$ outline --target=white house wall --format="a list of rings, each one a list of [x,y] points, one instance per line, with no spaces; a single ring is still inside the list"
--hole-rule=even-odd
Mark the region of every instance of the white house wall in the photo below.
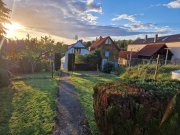
[[[146,46],[146,44],[134,45],[133,44],[131,45],[132,44],[128,45],[127,51],[139,52],[137,51],[139,51]]]
[[[68,54],[74,53],[74,51],[75,49],[73,48],[84,48],[84,46],[80,41],[75,44],[77,45],[75,45],[71,48],[67,50],[67,53],[66,51],[64,58],[65,56],[64,60],[65,58],[64,62],[61,63],[62,67],[61,65],[61,69],[66,70],[68,70]],[[80,54],[83,55],[91,53],[88,51],[90,50],[85,49],[81,49],[81,50]]]
[[[170,43],[166,43],[167,47],[170,48],[171,52],[174,54],[173,59],[179,59],[180,61],[180,42],[174,42]]]
[[[112,43],[111,39],[108,38],[105,43],[106,44],[107,44],[111,45]]]

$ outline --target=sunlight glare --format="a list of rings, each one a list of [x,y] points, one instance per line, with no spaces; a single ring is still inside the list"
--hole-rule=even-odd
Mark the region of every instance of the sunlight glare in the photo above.
[[[12,24],[5,24],[6,31],[6,35],[7,37],[11,37],[16,36],[17,32],[24,29],[24,28],[21,24],[14,22],[10,23]]]

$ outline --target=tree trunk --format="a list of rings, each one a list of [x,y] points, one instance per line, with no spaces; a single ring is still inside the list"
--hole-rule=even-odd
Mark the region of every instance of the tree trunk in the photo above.
[[[36,62],[32,62],[31,65],[31,73],[34,73],[36,65]]]

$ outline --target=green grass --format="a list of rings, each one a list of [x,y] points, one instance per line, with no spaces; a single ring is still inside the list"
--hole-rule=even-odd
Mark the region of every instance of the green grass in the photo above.
[[[127,68],[125,73],[120,77],[124,79],[130,78],[129,79],[137,78],[146,79],[154,79],[155,69],[156,69],[156,65],[150,65],[146,64],[148,65],[139,65],[131,68]],[[160,67],[158,71],[157,78],[157,79],[164,80],[171,80],[171,72],[177,70],[179,70],[180,69],[180,65],[164,65]]]
[[[6,102],[7,105],[9,101],[9,105],[12,106],[13,110],[11,112],[11,108],[7,108],[7,112],[11,113],[7,119],[10,122],[6,122],[5,125],[7,131],[2,131],[8,133],[15,135],[32,135],[30,134],[37,135],[48,135],[52,133],[52,129],[54,125],[55,111],[55,104],[56,94],[58,86],[57,79],[58,81],[58,77],[56,75],[55,79],[51,79],[51,74],[49,73],[35,73],[37,74],[19,76],[19,77],[13,80],[12,85],[12,89],[14,90],[14,94],[12,98],[11,97],[12,102],[12,104],[9,98]],[[0,99],[4,95],[0,94]],[[4,134],[2,133],[0,132],[0,134]]]
[[[86,114],[91,130],[93,134],[93,135],[97,135],[99,134],[97,129],[94,116],[93,101],[93,96],[92,98],[93,92],[93,87],[98,83],[103,82],[116,81],[120,78],[114,75],[100,73],[100,76],[97,76],[97,74],[92,74],[92,72],[91,71],[88,75],[88,72],[77,72],[72,74],[71,73],[71,78],[74,85],[77,90],[79,97],[81,103],[85,110]],[[81,74],[85,74],[85,76],[81,76]]]
[[[12,110],[12,105],[13,91],[8,87],[3,87],[5,88],[0,88],[0,135],[5,135],[9,134],[9,128],[8,123],[11,116]]]

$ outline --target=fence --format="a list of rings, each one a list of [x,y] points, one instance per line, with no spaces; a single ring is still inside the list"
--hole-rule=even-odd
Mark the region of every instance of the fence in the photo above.
[[[157,59],[143,59],[137,58],[133,58],[130,60],[126,60],[126,62],[124,62],[124,67],[125,66],[134,66],[139,65],[142,64],[140,65],[151,64],[156,64],[157,63]],[[159,64],[162,65],[170,64],[175,65],[180,65],[180,59],[171,60],[167,60],[167,61],[163,59],[159,59]],[[119,64],[122,65],[123,65],[123,64]]]
[[[74,70],[75,71],[96,71],[97,69],[97,65],[83,64],[75,64],[74,67],[75,65]]]

